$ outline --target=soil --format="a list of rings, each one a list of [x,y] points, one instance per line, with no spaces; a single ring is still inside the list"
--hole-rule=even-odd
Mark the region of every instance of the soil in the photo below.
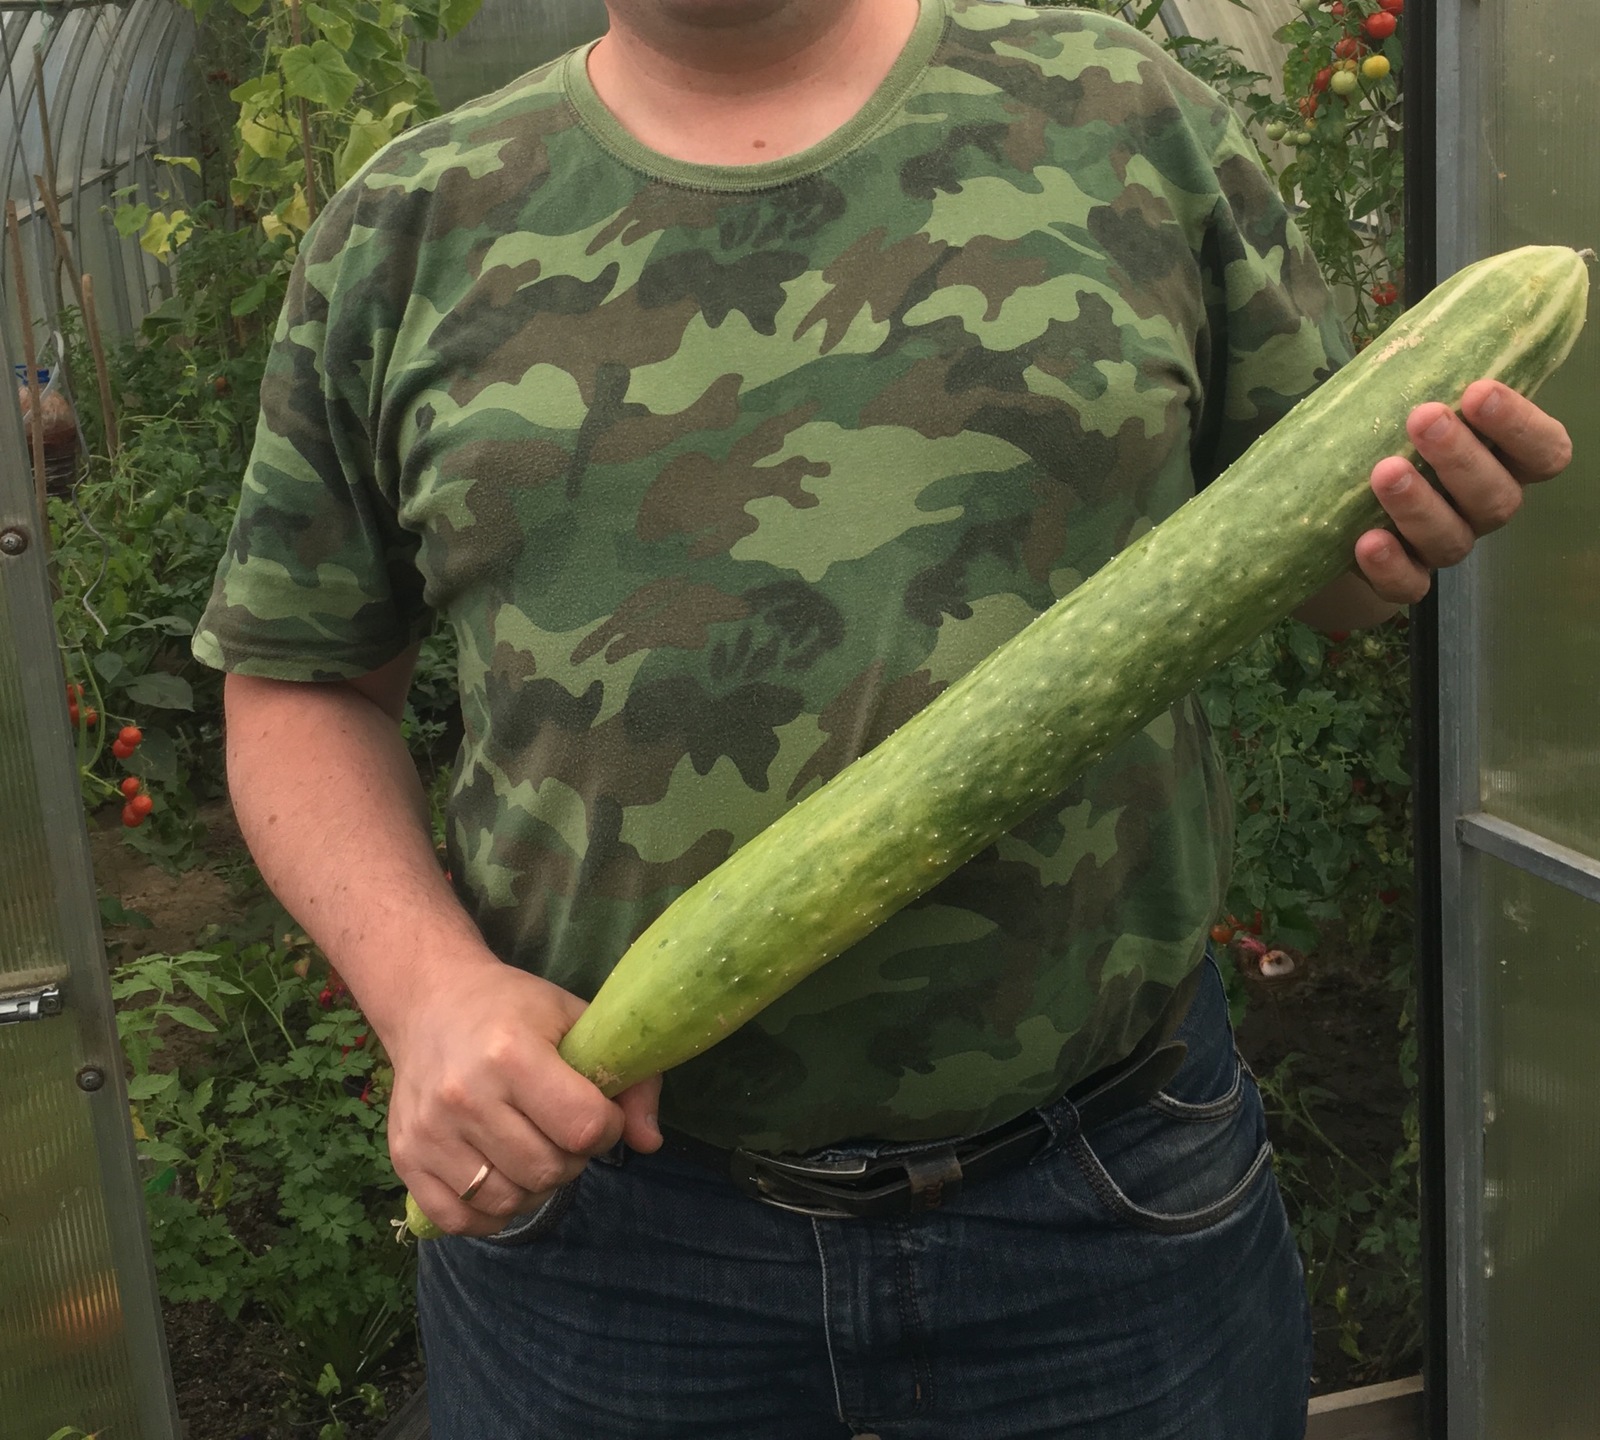
[[[1398,1069],[1398,1022],[1402,997],[1388,985],[1382,963],[1350,957],[1335,943],[1300,961],[1292,974],[1274,980],[1243,974],[1249,1001],[1238,1036],[1241,1052],[1258,1075],[1267,1075],[1290,1055],[1297,1080],[1327,1094],[1312,1106],[1318,1125],[1347,1156],[1371,1175],[1384,1175],[1401,1140],[1406,1094]],[[281,1368],[282,1336],[264,1316],[244,1315],[234,1323],[212,1304],[163,1304],[163,1316],[185,1440],[275,1440],[307,1430],[288,1416]],[[165,873],[126,846],[114,811],[91,824],[91,846],[99,891],[149,923],[105,926],[109,957],[191,950],[208,928],[235,919],[241,905],[229,877],[242,855],[238,832],[225,803],[204,810],[206,862],[176,875]],[[1339,1317],[1325,1304],[1316,1308],[1317,1350],[1313,1393],[1327,1393],[1412,1372],[1416,1359],[1404,1354],[1388,1373],[1374,1373],[1339,1350]],[[391,1417],[421,1385],[421,1365],[414,1346],[402,1344],[381,1387]],[[369,1440],[384,1428],[382,1418],[349,1424],[348,1440]],[[1294,1138],[1274,1133],[1280,1147]]]
[[[1354,957],[1331,937],[1316,953],[1301,959],[1292,974],[1271,980],[1245,972],[1249,1001],[1237,1036],[1240,1052],[1258,1076],[1268,1076],[1287,1059],[1297,1084],[1320,1093],[1308,1107],[1318,1127],[1355,1168],[1374,1178],[1385,1178],[1404,1137],[1403,1117],[1409,1098],[1399,1067],[1400,1021],[1404,995],[1389,984],[1387,968],[1381,960]],[[1340,1350],[1341,1321],[1328,1296],[1312,1307],[1316,1344],[1312,1394],[1325,1394],[1415,1374],[1421,1361],[1414,1347],[1400,1340],[1397,1317],[1365,1316],[1361,1360]],[[1278,1151],[1306,1153],[1307,1140],[1269,1113],[1269,1128]],[[1324,1160],[1312,1167],[1335,1185],[1351,1172]],[[1375,1265],[1350,1275],[1350,1290],[1358,1295]]]

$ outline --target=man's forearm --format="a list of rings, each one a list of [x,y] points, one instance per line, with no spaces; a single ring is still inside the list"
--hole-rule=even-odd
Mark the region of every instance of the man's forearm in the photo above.
[[[429,834],[425,797],[393,714],[354,685],[281,682],[231,676],[226,689],[228,775],[242,833],[267,883],[343,975],[382,1038],[466,966],[497,964],[441,873]]]
[[[1380,625],[1394,616],[1402,607],[1379,596],[1361,575],[1348,570],[1295,610],[1295,618],[1323,632],[1362,629]]]

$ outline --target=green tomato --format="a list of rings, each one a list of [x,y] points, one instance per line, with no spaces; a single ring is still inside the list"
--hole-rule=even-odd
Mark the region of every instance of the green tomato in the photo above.
[[[1310,145],[1313,138],[1310,131],[1306,130],[1300,130],[1293,135],[1291,143],[1298,147],[1302,147]]]
[[[1271,141],[1283,141],[1288,133],[1287,125],[1280,121],[1274,121],[1267,125],[1264,132],[1267,139]]]
[[[1338,70],[1331,76],[1328,87],[1336,94],[1347,97],[1359,89],[1359,79],[1355,72],[1350,70]]]
[[[405,1219],[397,1237],[403,1240],[410,1236],[420,1240],[432,1240],[442,1238],[445,1233],[425,1215],[408,1191],[405,1200]]]

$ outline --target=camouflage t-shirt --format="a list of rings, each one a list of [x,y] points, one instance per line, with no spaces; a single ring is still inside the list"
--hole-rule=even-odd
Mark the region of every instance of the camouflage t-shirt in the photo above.
[[[498,955],[588,997],[635,935],[682,891],[1181,503],[1339,363],[1343,341],[1313,262],[1224,104],[1131,28],[1091,13],[959,0],[924,0],[920,23],[882,88],[850,123],[804,154],[736,169],[677,162],[641,147],[600,103],[579,51],[394,143],[330,204],[303,246],[262,393],[262,420],[235,530],[194,649],[210,665],[295,681],[354,677],[393,658],[442,618],[456,634],[465,729],[449,807],[449,861],[458,893]],[[1128,1051],[1196,961],[1224,891],[1231,827],[1227,790],[1197,705],[1187,700],[1111,755],[1045,809],[709,1053],[668,1075],[662,1119],[712,1142],[794,1150],[853,1136],[911,1139],[962,1133],[1010,1118]]]

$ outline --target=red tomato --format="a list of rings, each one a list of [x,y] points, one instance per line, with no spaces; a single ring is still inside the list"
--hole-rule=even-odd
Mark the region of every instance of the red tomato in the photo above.
[[[122,823],[125,827],[136,828],[143,823],[145,815],[135,810],[133,803],[131,801],[124,805],[121,815]]]
[[[1333,72],[1331,67],[1325,67],[1317,72],[1312,82],[1312,92],[1319,94],[1325,91],[1328,87]]]
[[[118,741],[132,749],[137,747],[142,741],[142,732],[137,726],[123,726],[119,731],[117,737]]]
[[[147,793],[140,793],[130,799],[126,808],[134,812],[141,820],[150,814],[154,806],[153,798]]]
[[[118,788],[125,798],[131,800],[140,793],[141,782],[137,776],[127,776],[120,782]]]
[[[1404,0],[1378,0],[1380,9],[1392,15],[1399,16],[1403,11]]]
[[[1365,52],[1366,47],[1360,40],[1353,36],[1345,36],[1334,46],[1334,55],[1340,59],[1355,59]]]
[[[1371,39],[1380,41],[1394,34],[1398,23],[1395,13],[1387,10],[1381,10],[1366,16],[1362,22],[1362,30]]]

